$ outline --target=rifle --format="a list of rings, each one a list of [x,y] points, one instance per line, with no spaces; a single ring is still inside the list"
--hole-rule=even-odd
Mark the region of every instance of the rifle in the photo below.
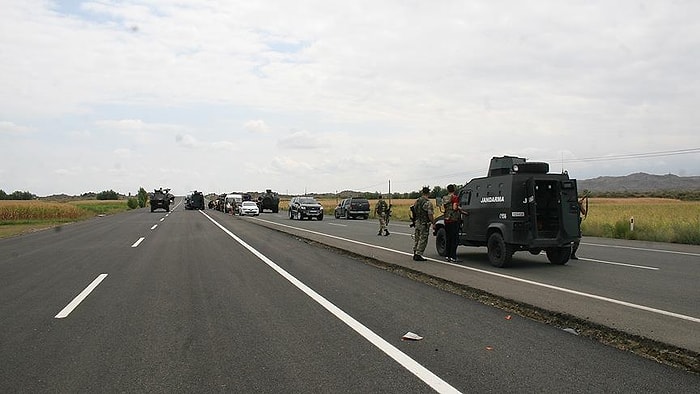
[[[385,219],[386,225],[388,225],[390,220],[391,212],[393,206],[392,204],[388,204],[388,207],[386,211],[385,212]]]
[[[411,225],[410,223],[409,227],[415,227],[416,218],[415,211],[415,207],[416,206],[412,205],[410,207],[410,215]]]

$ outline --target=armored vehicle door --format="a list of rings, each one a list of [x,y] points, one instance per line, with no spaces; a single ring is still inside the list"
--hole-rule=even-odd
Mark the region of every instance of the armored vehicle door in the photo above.
[[[561,198],[562,220],[562,225],[565,238],[578,238],[581,236],[580,231],[580,217],[578,201],[577,184],[575,178],[561,181]]]
[[[475,192],[470,188],[461,188],[459,195],[459,209],[468,213],[460,215],[462,219],[460,233],[467,239],[478,239],[483,236],[484,230],[478,219],[478,215],[474,215],[475,211],[474,210],[477,198]]]

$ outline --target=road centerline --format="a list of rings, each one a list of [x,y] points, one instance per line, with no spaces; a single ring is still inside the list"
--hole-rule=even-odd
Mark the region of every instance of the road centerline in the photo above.
[[[107,274],[100,274],[97,278],[80,293],[65,307],[54,317],[60,319],[67,317],[97,286],[109,275]]]
[[[140,237],[135,243],[130,246],[133,248],[135,248],[139,246],[142,241],[144,241],[145,237]]]

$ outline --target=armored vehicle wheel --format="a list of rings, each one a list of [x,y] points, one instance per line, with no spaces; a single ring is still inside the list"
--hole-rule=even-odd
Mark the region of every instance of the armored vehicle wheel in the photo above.
[[[445,227],[441,227],[437,230],[436,237],[436,249],[439,255],[443,257],[445,256],[446,252],[446,232],[444,228]]]
[[[317,219],[318,220],[320,221],[323,220],[323,214],[322,214],[318,216]]]
[[[334,217],[337,219],[340,219],[340,215],[336,210],[334,213]]]
[[[492,265],[500,268],[507,267],[511,264],[514,251],[513,246],[506,243],[500,233],[494,232],[489,236],[487,244],[487,252],[489,260]]]
[[[571,253],[571,246],[547,249],[546,252],[547,257],[551,264],[564,265],[569,261]]]

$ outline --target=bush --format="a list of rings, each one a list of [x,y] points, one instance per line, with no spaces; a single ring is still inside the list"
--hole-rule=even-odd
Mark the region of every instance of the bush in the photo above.
[[[139,203],[137,199],[138,198],[130,197],[127,202],[127,207],[128,205],[129,209],[137,209],[135,208],[139,207]]]
[[[96,197],[97,200],[117,200],[119,199],[119,195],[115,191],[111,190],[107,191],[104,191],[97,194]]]

